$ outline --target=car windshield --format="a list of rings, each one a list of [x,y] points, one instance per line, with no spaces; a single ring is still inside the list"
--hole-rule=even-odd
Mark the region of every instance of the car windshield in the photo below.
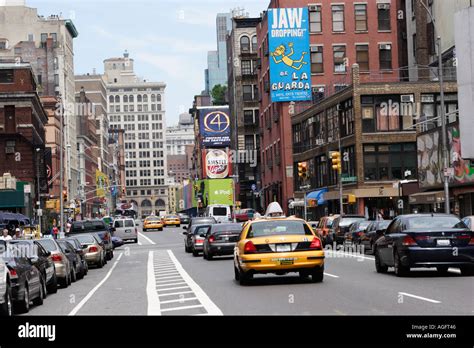
[[[339,224],[339,226],[346,227],[351,225],[352,223],[365,220],[365,218],[342,218]]]
[[[169,215],[165,217],[168,219],[178,219],[178,216],[174,215]]]
[[[280,220],[276,221],[263,221],[254,223],[250,226],[248,231],[247,238],[252,238],[265,236],[278,235],[311,235],[313,234],[306,224],[301,221],[285,221]]]
[[[102,231],[107,229],[105,223],[102,221],[76,221],[78,222],[73,222],[71,229],[72,232],[97,231]]]
[[[216,233],[220,233],[227,232],[231,233],[240,232],[242,229],[242,225],[240,224],[218,224],[212,226],[211,231],[213,234]]]
[[[420,216],[418,217],[414,217],[407,219],[406,225],[407,229],[429,229],[434,228],[432,229],[443,228],[464,228],[468,227],[458,218],[453,216]]]
[[[211,226],[209,225],[198,225],[193,228],[193,233],[194,235],[203,234],[207,234],[207,233]]]
[[[212,211],[212,215],[219,216],[227,216],[227,208],[225,207],[214,207]]]
[[[44,240],[40,240],[39,242],[46,250],[51,252],[53,251],[57,251],[58,249],[56,243],[52,240],[46,239],[42,239]]]
[[[75,238],[82,244],[92,244],[96,242],[96,241],[92,235],[82,234],[83,235],[79,235]]]

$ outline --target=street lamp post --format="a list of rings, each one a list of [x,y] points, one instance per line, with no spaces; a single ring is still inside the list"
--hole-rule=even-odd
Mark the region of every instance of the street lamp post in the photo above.
[[[40,148],[36,148],[36,166],[37,176],[36,174],[37,180],[37,211],[39,233],[42,229],[41,226],[41,200],[40,179],[40,164],[39,153],[41,149]]]
[[[440,88],[440,103],[442,142],[443,175],[445,203],[445,213],[450,214],[449,188],[449,176],[447,170],[449,164],[448,159],[447,134],[446,119],[445,111],[444,90],[443,68],[442,63],[441,38],[437,29],[436,25],[435,20],[431,12],[423,0],[419,0],[421,5],[425,9],[429,16],[433,25],[434,31],[437,36],[438,62],[438,77]]]

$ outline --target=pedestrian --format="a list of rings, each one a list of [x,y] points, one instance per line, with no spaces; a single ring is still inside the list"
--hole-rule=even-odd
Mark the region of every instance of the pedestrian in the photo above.
[[[6,229],[3,229],[2,236],[1,235],[0,240],[9,241],[7,240],[12,240],[12,238],[9,234],[9,233],[8,229],[4,228]]]
[[[376,220],[381,221],[379,220],[384,220],[383,214],[383,210],[379,210],[377,214],[377,216]]]
[[[23,239],[23,236],[21,231],[20,228],[16,228],[15,231],[15,233],[13,237],[13,240]]]
[[[59,230],[57,226],[54,226],[52,230],[52,234],[54,239],[57,239],[58,238]]]

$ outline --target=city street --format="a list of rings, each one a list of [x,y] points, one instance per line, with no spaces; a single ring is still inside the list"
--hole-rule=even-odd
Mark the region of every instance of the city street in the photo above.
[[[433,269],[414,269],[407,278],[398,278],[390,271],[386,274],[376,274],[372,255],[358,256],[326,252],[326,271],[323,283],[314,283],[300,280],[296,273],[285,276],[266,275],[256,276],[249,286],[240,286],[234,279],[232,257],[218,257],[211,261],[184,252],[182,228],[167,227],[163,232],[140,232],[138,244],[127,244],[115,250],[115,256],[103,269],[92,269],[86,278],[66,289],[59,289],[57,295],[47,297],[43,306],[33,307],[28,315],[223,315],[424,315],[472,315],[474,308],[472,300],[473,286],[472,277],[462,277],[457,269],[450,269],[448,275],[442,275]]]

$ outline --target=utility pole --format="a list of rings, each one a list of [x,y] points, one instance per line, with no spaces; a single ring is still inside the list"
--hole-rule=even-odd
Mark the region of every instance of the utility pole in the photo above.
[[[60,115],[60,164],[59,168],[60,172],[60,185],[59,189],[60,207],[60,219],[59,226],[60,224],[59,230],[61,234],[65,231],[63,230],[64,220],[64,199],[63,195],[64,183],[64,149],[63,151],[64,143],[63,139],[64,135],[64,108],[60,105],[61,110]],[[61,103],[63,103],[63,99],[61,97]]]
[[[340,213],[342,217],[344,215],[343,202],[343,194],[342,175],[342,161],[341,163],[342,157],[341,138],[339,133],[339,139],[338,141],[340,161],[338,170],[339,184],[339,197]]]

